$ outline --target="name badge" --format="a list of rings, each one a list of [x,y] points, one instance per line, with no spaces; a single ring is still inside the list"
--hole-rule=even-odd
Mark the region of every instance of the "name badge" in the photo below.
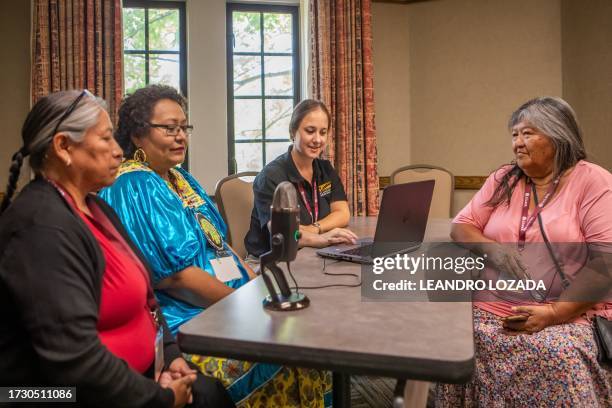
[[[233,257],[231,256],[226,256],[224,257],[216,258],[211,260],[210,262],[216,277],[216,278],[225,283],[235,279],[239,279],[243,277]]]
[[[164,354],[163,331],[161,325],[157,331],[156,335],[155,344],[155,351],[154,374],[154,381],[158,382],[164,367]]]

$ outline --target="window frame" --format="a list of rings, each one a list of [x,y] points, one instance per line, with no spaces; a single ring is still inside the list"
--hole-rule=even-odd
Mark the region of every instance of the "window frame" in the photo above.
[[[226,3],[226,45],[227,79],[227,125],[228,147],[228,175],[237,174],[237,164],[235,156],[235,143],[260,143],[262,147],[262,168],[266,165],[265,161],[266,155],[266,143],[275,142],[285,142],[290,140],[289,136],[285,139],[266,139],[265,128],[265,100],[280,99],[288,100],[293,98],[293,108],[299,103],[301,96],[300,33],[299,6],[262,4]],[[264,87],[265,67],[262,59],[268,56],[292,56],[293,70],[293,97],[279,96],[266,96]],[[233,82],[234,68],[233,59],[234,55],[254,55],[262,57],[261,72],[262,89],[260,96],[234,96]],[[292,53],[283,53],[265,52],[263,45],[263,13],[277,13],[290,14],[292,19]],[[259,52],[243,52],[233,53],[233,11],[254,12],[261,13],[260,35],[261,41],[261,47]],[[246,139],[236,140],[234,133],[234,103],[235,99],[261,99],[262,107],[261,117],[262,121],[262,139]]]
[[[187,71],[187,31],[186,4],[182,1],[133,0],[123,0],[122,5],[122,11],[126,8],[140,8],[145,9],[145,23],[144,27],[145,41],[145,50],[125,50],[123,40],[122,43],[122,57],[127,54],[144,55],[145,59],[145,86],[149,85],[150,81],[149,72],[149,58],[151,54],[162,55],[178,55],[179,59],[179,92],[186,98],[188,98]],[[148,9],[178,9],[179,13],[179,51],[157,50],[152,51],[149,47],[149,24]],[[189,171],[189,153],[187,152],[185,158],[185,162],[180,166]]]

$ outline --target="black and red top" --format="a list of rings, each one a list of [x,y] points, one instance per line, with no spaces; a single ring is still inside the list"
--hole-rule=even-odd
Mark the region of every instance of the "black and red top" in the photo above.
[[[101,342],[114,354],[127,362],[129,366],[140,373],[144,373],[153,364],[155,354],[154,345],[156,333],[156,324],[151,315],[147,301],[148,285],[148,279],[147,272],[142,264],[133,253],[127,244],[102,211],[94,205],[90,205],[91,216],[77,210],[79,214],[98,242],[106,262],[105,270],[103,276],[99,317],[97,326]]]

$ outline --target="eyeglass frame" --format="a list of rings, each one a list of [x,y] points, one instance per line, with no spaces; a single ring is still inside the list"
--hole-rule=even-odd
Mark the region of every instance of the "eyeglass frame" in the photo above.
[[[79,95],[66,110],[59,120],[53,131],[52,136],[58,133],[59,128],[64,121],[72,114],[82,99],[85,95],[89,95],[95,99],[95,97],[88,89],[84,89]]]
[[[194,127],[193,125],[186,125],[164,124],[160,124],[148,123],[148,126],[155,128],[165,129],[166,136],[170,136],[174,137],[178,135],[179,133],[177,130],[176,134],[170,134],[169,131],[173,128],[178,128],[183,131],[185,135],[189,136],[192,134]]]

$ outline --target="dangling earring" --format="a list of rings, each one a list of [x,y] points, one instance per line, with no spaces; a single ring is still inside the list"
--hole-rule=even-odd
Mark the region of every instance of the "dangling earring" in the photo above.
[[[147,157],[145,151],[141,148],[140,147],[134,152],[133,156],[133,160],[139,162],[145,163],[147,161]]]

